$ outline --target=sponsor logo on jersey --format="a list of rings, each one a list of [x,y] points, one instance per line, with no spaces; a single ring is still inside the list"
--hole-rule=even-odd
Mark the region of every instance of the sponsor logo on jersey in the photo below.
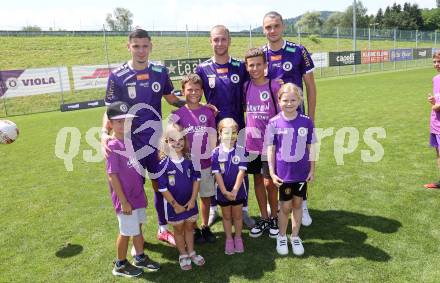
[[[216,78],[215,76],[209,76],[208,79],[209,86],[211,89],[215,88],[215,84]]]
[[[199,116],[199,120],[201,123],[205,123],[207,120],[207,116],[203,114]]]
[[[215,71],[219,74],[224,74],[228,73],[228,68],[220,68]]]
[[[283,63],[282,67],[284,71],[288,71],[292,70],[293,65],[292,64],[291,62],[287,61]]]
[[[288,52],[294,53],[296,50],[296,48],[292,47],[287,47],[284,49]]]
[[[236,155],[232,157],[232,163],[236,165],[239,164],[240,160],[241,160],[239,156],[237,155]]]
[[[306,136],[308,132],[307,128],[301,127],[298,129],[298,135],[302,137]]]
[[[224,173],[225,171],[225,166],[224,162],[222,162],[219,164],[220,166],[221,173]]]
[[[238,83],[240,80],[240,78],[238,74],[232,74],[230,78],[233,83]]]
[[[266,101],[268,100],[270,96],[268,91],[264,91],[260,92],[260,98],[262,101]]]
[[[134,86],[130,86],[127,88],[128,92],[129,98],[134,99],[136,98],[136,87]]]
[[[136,86],[136,82],[129,82],[124,85],[128,87],[131,86]]]
[[[302,54],[305,64],[306,67],[311,67],[311,60],[310,62],[309,57],[305,49],[303,49],[302,52]]]
[[[157,93],[161,90],[161,86],[159,82],[154,82],[151,87],[152,87],[152,90]]]
[[[149,74],[138,74],[136,78],[138,81],[147,80],[149,79]]]
[[[174,186],[175,184],[175,175],[168,175],[168,181],[171,186]]]
[[[240,62],[234,60],[230,63],[234,66],[239,67],[240,66]]]
[[[116,76],[119,77],[123,76],[124,75],[129,72],[129,69],[125,69],[121,71],[116,73]]]
[[[270,58],[271,61],[281,61],[282,59],[282,55],[272,55]]]
[[[187,170],[187,177],[190,178],[191,176],[191,171],[189,167]]]
[[[149,82],[147,81],[148,82],[143,82],[139,83],[139,86],[146,88],[149,87]]]
[[[152,69],[153,71],[161,73],[162,72],[162,68],[160,67],[153,66]]]

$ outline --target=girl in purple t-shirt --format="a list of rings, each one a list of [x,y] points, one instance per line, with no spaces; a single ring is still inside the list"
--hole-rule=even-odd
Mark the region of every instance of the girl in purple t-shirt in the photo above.
[[[165,199],[164,206],[165,214],[168,222],[173,226],[176,245],[179,252],[179,262],[181,269],[188,270],[192,268],[191,262],[198,266],[204,265],[205,261],[201,255],[197,255],[194,249],[194,224],[197,220],[198,216],[198,210],[196,200],[200,185],[200,171],[195,171],[191,161],[185,158],[187,152],[187,148],[182,127],[174,123],[169,123],[164,131],[160,146],[160,155],[161,161],[159,166],[160,170],[160,176],[158,180],[159,190],[163,195]]]
[[[311,146],[314,141],[314,126],[312,120],[308,117],[297,112],[297,108],[302,102],[302,97],[300,88],[292,83],[287,83],[282,86],[278,93],[278,97],[281,113],[270,120],[267,130],[268,155],[269,171],[274,184],[279,188],[279,192],[280,210],[278,219],[279,229],[279,233],[277,237],[277,251],[280,255],[284,255],[288,254],[287,238],[286,233],[290,212],[292,215],[292,230],[291,241],[293,252],[296,256],[304,253],[302,242],[298,235],[301,224],[302,212],[302,202],[307,190],[307,182],[311,182],[314,178],[315,164],[313,156],[310,153]]]
[[[244,247],[241,235],[242,231],[242,220],[243,216],[242,207],[247,196],[244,179],[247,166],[247,156],[243,147],[236,145],[238,130],[238,124],[231,118],[224,118],[219,122],[218,131],[220,141],[220,145],[213,150],[212,159],[212,173],[214,174],[217,185],[216,199],[222,210],[223,225],[226,236],[225,247],[225,254],[230,255],[237,253],[244,253]],[[232,224],[235,228],[235,237],[232,236]]]
[[[433,93],[428,96],[428,100],[431,105],[430,132],[430,145],[436,149],[437,161],[438,166],[440,169],[440,156],[439,152],[440,142],[440,75],[433,76]],[[433,65],[437,72],[440,72],[440,51],[436,51],[433,55]],[[424,184],[425,188],[432,189],[440,189],[440,181],[434,183]]]

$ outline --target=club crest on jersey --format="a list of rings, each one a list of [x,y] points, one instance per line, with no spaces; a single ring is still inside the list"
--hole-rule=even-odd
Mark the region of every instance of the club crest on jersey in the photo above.
[[[306,136],[308,132],[307,128],[301,127],[298,129],[298,135],[302,137]]]
[[[201,123],[205,123],[207,120],[207,116],[203,114],[199,116],[199,120]]]
[[[262,101],[266,101],[268,100],[270,96],[269,97],[269,92],[265,91],[262,91],[260,94],[260,98]]]
[[[238,83],[240,80],[240,78],[238,74],[232,74],[230,78],[233,83]]]
[[[157,93],[158,92],[161,90],[161,86],[159,82],[154,82],[151,87],[152,87],[152,90]]]
[[[236,155],[232,157],[232,163],[236,165],[239,164],[240,160],[241,160],[239,156]]]
[[[136,90],[135,86],[130,86],[126,89],[128,89],[128,94],[129,98],[134,99],[136,98]]]
[[[175,175],[168,175],[168,181],[171,186],[174,186],[175,184]]]
[[[208,81],[210,89],[211,88],[215,88],[215,83],[216,77],[214,76],[212,77],[211,75],[209,78],[208,76]]]
[[[292,63],[287,61],[288,62],[284,62],[282,66],[282,67],[284,71],[289,71],[291,70],[293,66]]]

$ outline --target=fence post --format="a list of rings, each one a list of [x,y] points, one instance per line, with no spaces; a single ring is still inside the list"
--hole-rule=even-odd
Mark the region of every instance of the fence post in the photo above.
[[[108,46],[106,32],[104,24],[103,26],[103,31],[104,41],[104,45],[106,60],[109,70],[110,70],[110,66],[108,52]]]
[[[437,30],[435,30],[434,35],[434,47],[436,47],[437,43]]]
[[[371,45],[371,28],[368,28],[368,50],[367,52],[369,60],[369,72],[371,72],[371,55],[370,57],[371,53],[370,55]]]
[[[394,43],[394,52],[397,52],[395,51],[396,49],[396,28],[394,28],[394,41],[393,39]],[[396,60],[393,61],[393,67],[395,71],[396,69]]]
[[[337,52],[339,52],[339,28],[337,25],[336,29],[337,37]],[[340,66],[338,63],[338,76],[340,76]]]
[[[298,37],[298,44],[301,44],[301,30],[299,24],[297,29]]]
[[[2,101],[3,99],[3,104],[4,108],[5,116],[8,116],[6,102],[6,93],[5,95],[4,93],[3,97]]]
[[[188,60],[190,58],[190,54],[189,43],[189,37],[188,26],[186,23],[186,42],[187,56]]]
[[[63,82],[61,74],[60,67],[57,67],[59,79],[60,84],[61,96],[61,104],[64,104],[64,93]],[[70,85],[70,82],[69,83]]]
[[[249,29],[249,48],[251,48],[253,46],[252,41],[252,27],[250,24]]]

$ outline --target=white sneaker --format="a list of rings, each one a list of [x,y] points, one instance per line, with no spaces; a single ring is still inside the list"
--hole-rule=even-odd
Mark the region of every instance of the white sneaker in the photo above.
[[[216,220],[218,216],[218,213],[216,209],[210,209],[209,214],[208,222],[208,226],[212,226],[213,224]]]
[[[291,242],[293,253],[298,256],[300,256],[304,254],[304,247],[303,247],[301,239],[298,237],[291,237]]]
[[[243,221],[248,228],[251,229],[255,226],[255,222],[256,223],[254,219],[250,217],[248,211],[244,210],[243,211],[242,217]]]
[[[278,234],[277,239],[277,244],[276,249],[279,255],[286,255],[288,254],[288,250],[287,237],[286,235],[282,236]]]
[[[311,225],[312,223],[312,219],[308,211],[307,207],[303,207],[302,219],[301,222],[303,226],[307,226],[306,227]]]

